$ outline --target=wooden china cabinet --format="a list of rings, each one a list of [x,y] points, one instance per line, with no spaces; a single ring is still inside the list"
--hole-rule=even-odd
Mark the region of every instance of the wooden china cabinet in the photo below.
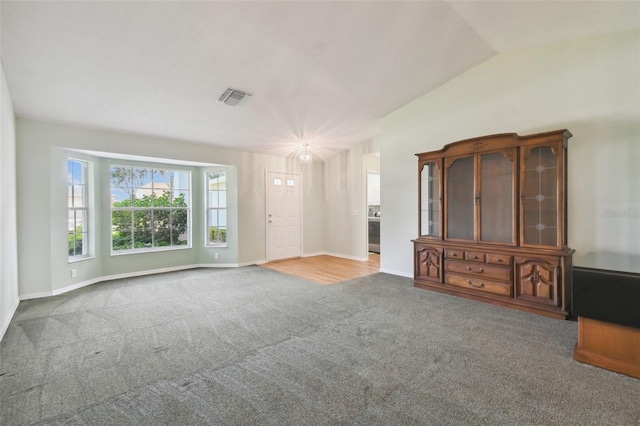
[[[419,237],[414,240],[414,286],[559,318],[567,318],[570,313],[572,250],[566,246],[567,141],[572,135],[567,129],[521,137],[513,133],[487,136],[451,143],[436,151],[417,154],[419,161]]]

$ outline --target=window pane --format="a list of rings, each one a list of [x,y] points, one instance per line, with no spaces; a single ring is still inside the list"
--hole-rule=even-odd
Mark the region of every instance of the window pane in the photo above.
[[[128,211],[112,211],[112,250],[124,250],[133,248],[132,245],[132,212]]]
[[[173,180],[173,189],[187,190],[190,188],[189,181],[189,177],[190,173],[183,171],[174,171],[172,176]]]
[[[155,210],[153,213],[153,218],[154,246],[158,247],[171,245],[171,230],[171,222],[172,216],[171,211],[167,210]]]
[[[155,169],[153,170],[152,171],[152,178],[153,182],[156,187],[163,184],[168,188],[167,184],[169,176],[166,172],[165,170],[161,170]]]
[[[88,162],[79,160],[67,159],[67,194],[68,216],[68,242],[69,256],[86,256],[88,253],[87,245],[88,237],[87,227],[88,211],[88,184],[87,180],[88,168]]]
[[[214,226],[210,227],[209,228],[209,232],[208,234],[210,243],[219,243],[226,242],[226,228]]]
[[[151,228],[151,224],[152,216],[151,210],[134,210],[134,228],[139,229],[146,229]]]
[[[170,224],[171,214],[170,210],[153,210],[153,228],[168,228]]]
[[[172,206],[175,207],[185,207],[187,206],[188,196],[188,192],[183,190],[174,190],[172,194]]]
[[[72,202],[74,207],[84,207],[86,206],[84,198],[84,185],[80,185],[77,184],[73,185],[73,198]]]
[[[78,256],[83,254],[83,247],[82,234],[70,233],[68,238],[69,244],[69,251],[68,249],[69,256]]]
[[[132,243],[132,232],[123,230],[113,234],[112,239],[112,248],[114,251],[119,250],[128,250],[133,248]]]
[[[189,214],[188,210],[184,209],[185,210],[176,210],[171,212],[171,222],[170,226],[174,234],[176,233],[180,234],[185,233],[188,228]]]
[[[155,247],[166,247],[178,244],[189,245],[188,223],[189,219],[189,194],[190,172],[164,169],[157,169],[138,167],[121,167],[115,166],[111,168],[112,174],[112,197],[117,201],[112,204],[118,210],[112,210],[114,250],[125,249],[147,249]],[[175,189],[176,180],[183,188]],[[169,207],[183,207],[179,210],[170,210]],[[179,240],[181,235],[185,236],[183,240]]]
[[[218,173],[208,173],[208,189],[211,190],[219,190],[220,188],[220,178],[222,176]]]
[[[207,191],[207,219],[207,243],[210,245],[216,245],[226,242],[226,209],[227,205],[226,192],[226,174],[223,170],[216,172],[211,172],[207,173],[206,189]]]
[[[188,228],[184,228],[183,232],[177,233],[177,240],[176,237],[176,233],[173,234],[173,245],[188,245],[189,237],[189,235]]]
[[[133,234],[134,248],[146,248],[152,246],[152,232],[151,228],[135,228]]]
[[[77,232],[81,232],[85,229],[86,219],[86,211],[84,210],[76,210],[75,213],[75,231]]]
[[[137,207],[151,207],[151,202],[150,198],[152,193],[152,170],[148,169],[134,168],[132,170],[131,181],[133,192],[134,202]]]
[[[76,228],[75,221],[75,211],[73,210],[69,210],[68,213],[68,231],[71,233],[75,232],[75,226]]]
[[[219,207],[218,199],[219,197],[219,191],[209,191],[208,194],[209,207]]]
[[[209,210],[208,215],[208,225],[211,226],[218,226],[218,210]]]
[[[79,162],[75,162],[74,179],[77,183],[78,182],[86,183],[86,164],[87,163],[78,161]]]
[[[111,172],[111,187],[114,188],[131,189],[133,181],[132,176],[132,168],[128,167],[116,166],[112,166],[110,170]]]
[[[86,248],[84,242],[84,238],[83,238],[85,234],[81,233],[76,233],[75,236],[75,255],[78,256],[85,255],[86,253]]]
[[[124,189],[111,187],[111,201],[113,207],[129,207],[132,205],[131,200],[131,191],[129,188],[126,192]]]
[[[168,225],[164,227],[155,228],[153,231],[153,239],[155,247],[159,247],[170,246],[172,241],[171,230]]]

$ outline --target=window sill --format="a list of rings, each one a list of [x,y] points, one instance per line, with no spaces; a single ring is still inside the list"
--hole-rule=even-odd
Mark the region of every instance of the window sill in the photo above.
[[[223,243],[225,244],[213,245],[215,244],[208,245],[203,246],[206,248],[226,248],[228,247],[227,243]]]
[[[69,257],[68,262],[69,264],[73,263],[76,263],[88,260],[92,260],[95,259],[95,256],[83,256],[85,257],[70,258]]]
[[[145,249],[122,250],[120,251],[111,251],[110,256],[118,256],[138,254],[143,254],[163,252],[179,250],[191,249],[193,247],[189,246],[181,246],[161,247]]]

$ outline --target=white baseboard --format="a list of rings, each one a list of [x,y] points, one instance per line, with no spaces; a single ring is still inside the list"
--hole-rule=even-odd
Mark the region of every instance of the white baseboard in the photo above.
[[[248,266],[255,265],[261,265],[267,263],[267,260],[265,259],[261,260],[259,260],[255,261],[245,262],[237,264],[238,267]]]
[[[380,272],[398,276],[400,276],[408,278],[414,278],[414,275],[411,273],[407,273],[403,271],[392,270],[390,269],[382,268],[381,267]]]
[[[311,257],[315,256],[326,255],[327,253],[323,251],[319,252],[309,253],[303,253],[301,257]]]
[[[49,292],[45,292],[33,293],[20,296],[20,300],[24,300],[47,297],[63,294],[83,287],[101,282],[119,279],[129,278],[148,275],[198,268],[233,268],[258,264],[265,263],[265,261],[260,261],[256,262],[247,262],[240,264],[196,264],[141,271],[97,277],[92,279],[77,283],[58,289],[53,290]]]
[[[4,336],[19,305],[20,299],[17,299],[14,304],[9,310],[10,314],[7,317],[6,323],[1,324],[0,333],[0,341],[2,340]]]
[[[247,262],[223,264],[196,264],[141,271],[98,277],[47,292],[43,292],[20,295],[19,299],[12,313],[13,316],[20,300],[26,300],[54,296],[62,294],[84,287],[101,282],[113,280],[170,272],[189,269],[202,268],[234,268],[246,266],[257,265],[267,263],[266,259]],[[346,255],[337,253],[322,252],[320,253],[308,253],[303,255],[303,257],[309,257],[323,254],[336,257],[359,261],[367,261],[368,257],[359,257]],[[396,275],[404,276],[412,278],[414,275],[408,275],[398,271],[384,270],[380,271]],[[9,324],[3,325],[2,336]]]
[[[348,259],[350,260],[361,261],[366,261],[368,260],[368,256],[366,257],[352,256],[338,253],[326,252],[324,254],[331,256]]]

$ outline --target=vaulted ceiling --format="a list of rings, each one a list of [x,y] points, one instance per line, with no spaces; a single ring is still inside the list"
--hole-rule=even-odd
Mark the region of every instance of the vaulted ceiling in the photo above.
[[[495,55],[514,50],[640,28],[640,2],[605,1],[459,1],[387,2],[297,1],[278,2],[100,1],[68,2],[1,1],[1,59],[17,115],[28,118],[166,137],[243,150],[284,156],[292,154],[300,144],[309,143],[316,157],[324,159],[378,135],[380,118]],[[236,108],[216,101],[228,86],[253,94]]]

